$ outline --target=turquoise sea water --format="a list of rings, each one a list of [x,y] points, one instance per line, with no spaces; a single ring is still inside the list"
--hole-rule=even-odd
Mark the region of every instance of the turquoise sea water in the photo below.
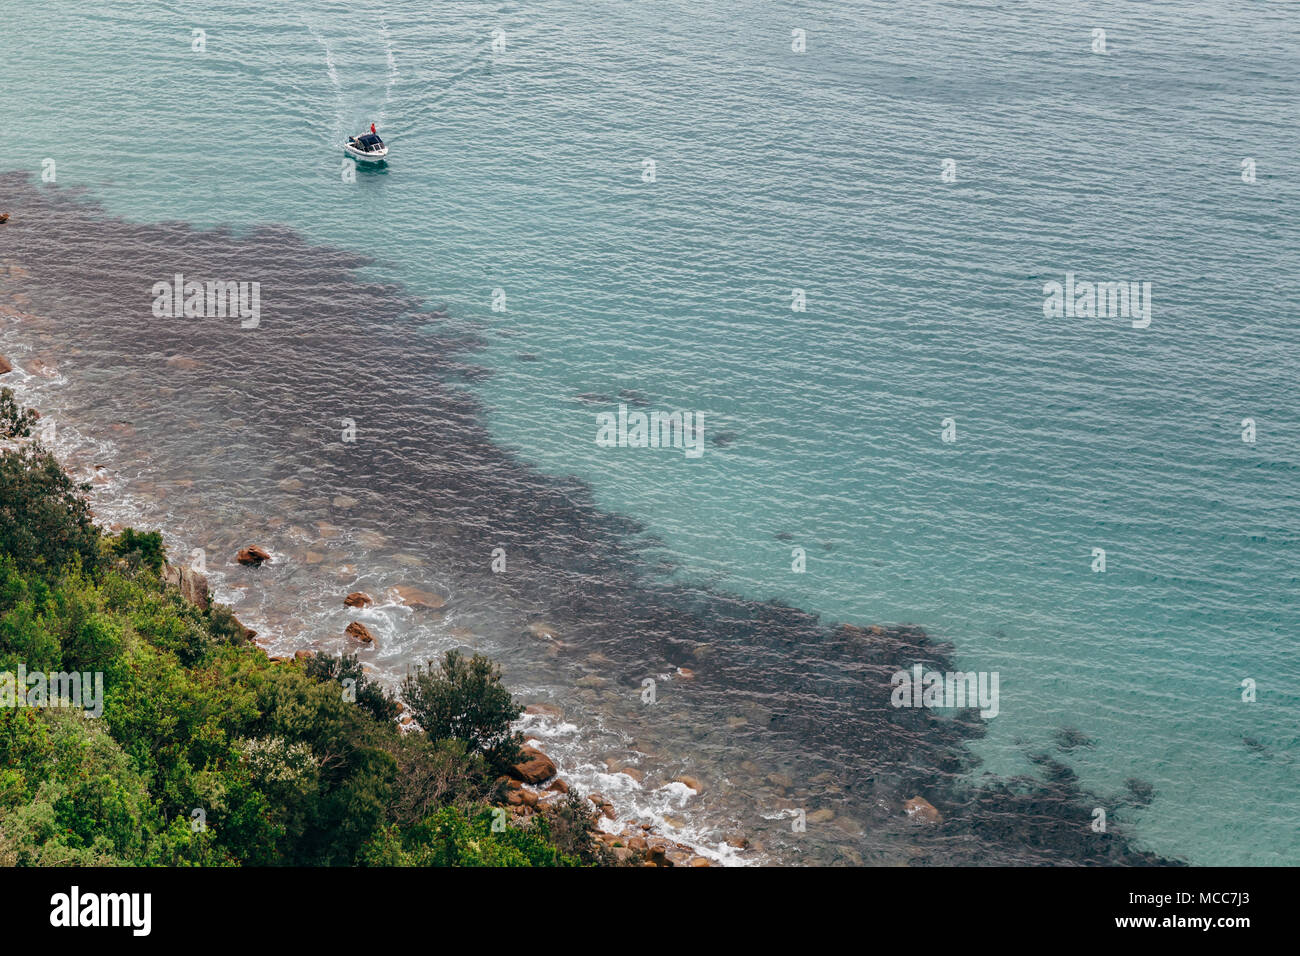
[[[0,169],[35,172],[51,157],[61,186],[81,186],[118,216],[248,230],[271,222],[374,257],[373,275],[440,303],[488,342],[477,359],[496,373],[474,385],[495,439],[544,471],[585,479],[601,507],[642,520],[677,577],[805,608],[833,620],[913,622],[954,643],[961,666],[1001,673],[1001,711],[976,749],[995,773],[1018,773],[1067,726],[1094,740],[1064,758],[1091,790],[1110,794],[1135,777],[1155,787],[1134,825],[1144,847],[1196,863],[1298,863],[1300,427],[1295,408],[1300,287],[1300,133],[1295,125],[1300,19],[1294,4],[1266,3],[437,4],[401,2],[336,4],[69,3],[7,7],[0,15],[0,117],[9,142]],[[658,408],[704,411],[710,443],[699,461],[668,451],[596,448],[594,416],[623,390]],[[1152,325],[1136,330],[1123,318],[1045,318],[1042,286],[1070,272],[1083,279],[1152,282]],[[340,143],[374,120],[393,151],[391,164],[346,182]],[[792,548],[807,550],[807,573],[791,572]],[[1244,678],[1258,682],[1257,702],[1240,701]],[[1093,548],[1106,549],[1107,571],[1092,573]],[[806,53],[791,51],[791,30],[806,31]],[[1243,418],[1257,423],[1256,443],[1241,441]],[[1095,28],[1106,30],[1107,54],[1092,52]],[[805,290],[806,311],[791,311],[792,289]],[[1256,182],[1242,182],[1244,158],[1255,160]],[[493,290],[505,291],[507,311],[491,311]],[[206,51],[190,49],[194,28],[205,30]],[[950,417],[958,440],[940,439]]]

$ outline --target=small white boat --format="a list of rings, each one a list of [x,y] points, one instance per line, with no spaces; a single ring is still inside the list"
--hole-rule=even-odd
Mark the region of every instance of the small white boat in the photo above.
[[[357,137],[350,137],[344,147],[346,153],[361,162],[377,162],[384,161],[388,153],[388,149],[376,133],[367,133]]]

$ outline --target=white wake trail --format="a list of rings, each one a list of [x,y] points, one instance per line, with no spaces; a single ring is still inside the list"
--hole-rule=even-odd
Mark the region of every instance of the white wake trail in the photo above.
[[[313,23],[306,24],[310,32],[324,50],[327,73],[334,89],[336,102],[336,121],[334,131],[335,140],[342,142],[345,105],[344,96],[329,41],[319,31]]]

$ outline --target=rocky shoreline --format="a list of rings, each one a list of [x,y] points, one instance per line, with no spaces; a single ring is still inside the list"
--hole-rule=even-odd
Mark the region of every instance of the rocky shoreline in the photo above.
[[[499,802],[526,825],[531,818],[556,807],[571,789],[550,757],[536,746],[537,738],[526,738],[518,762],[496,782],[503,799]],[[698,853],[696,848],[656,833],[653,824],[637,824],[625,819],[619,832],[598,831],[591,846],[612,865],[660,867],[686,866],[707,867],[715,865],[714,861]],[[215,606],[208,575],[191,567],[167,562],[162,565],[162,583],[177,590],[184,599],[206,614]],[[302,647],[289,656],[277,656],[257,640],[259,632],[243,624],[232,612],[230,618],[246,643],[266,655],[271,663],[289,665],[312,658],[316,652]],[[446,599],[415,587],[395,584],[390,590],[406,606],[435,610],[442,607]],[[273,553],[255,544],[237,551],[232,563],[255,568],[274,560]],[[345,636],[360,648],[375,646],[375,638],[365,624],[354,620],[345,628]],[[586,797],[600,817],[612,821],[619,820],[614,805],[598,792]],[[398,713],[395,719],[403,733],[418,732],[420,728],[399,696],[394,697]],[[376,602],[369,594],[353,590],[342,599],[347,608],[369,608]],[[545,704],[530,704],[525,713],[559,716],[558,708]],[[16,366],[0,354],[0,383]],[[119,524],[110,524],[104,529],[114,535],[126,530]],[[691,777],[678,780],[698,790],[701,785]],[[748,847],[748,840],[736,840],[732,846]],[[641,773],[628,766],[619,772],[637,774]],[[38,409],[30,409],[37,422],[42,418]],[[0,314],[15,315],[0,305]],[[369,664],[362,664],[364,672],[374,671]],[[18,439],[17,444],[29,443],[33,439]],[[97,474],[105,466],[96,466]]]
[[[598,792],[586,797],[601,818],[620,825],[618,832],[601,831],[594,841],[607,851],[609,859],[617,865],[709,867],[717,863],[699,853],[697,848],[657,833],[654,824],[638,823],[629,818],[621,820],[613,803]],[[528,737],[523,748],[524,758],[497,782],[504,794],[502,805],[523,821],[557,804],[571,789],[549,756],[539,749],[535,737]],[[206,613],[215,603],[207,574],[187,566],[170,563],[163,565],[163,582],[179,591],[184,599]],[[435,611],[443,608],[447,599],[417,587],[398,584],[390,587],[388,596],[413,609]],[[319,642],[295,650],[292,655],[273,655],[268,647],[258,641],[258,631],[243,624],[232,613],[231,618],[243,632],[243,639],[266,655],[272,663],[289,664],[311,658],[319,647]],[[231,563],[256,569],[275,560],[272,552],[256,544],[239,549]],[[343,632],[354,651],[377,646],[376,637],[362,621],[353,620]],[[359,609],[374,607],[375,599],[365,592],[353,591],[342,597],[343,607]],[[398,724],[403,732],[416,732],[420,729],[403,701],[397,696]],[[559,709],[546,703],[529,704],[524,712],[532,715],[561,716]],[[30,318],[25,312],[0,304],[0,315],[21,320]],[[4,384],[2,377],[15,370],[15,364],[0,354],[0,387]],[[728,842],[735,849],[747,849],[751,844],[746,837],[731,837]],[[694,777],[680,777],[676,781],[699,792],[701,785]],[[638,780],[642,772],[628,765],[617,770]],[[550,639],[545,625],[533,625],[534,636]],[[43,361],[29,373],[40,374],[48,367]],[[92,480],[106,472],[106,466],[96,466]],[[105,530],[117,534],[124,528],[112,523]],[[374,672],[370,664],[363,664],[365,672]],[[39,421],[40,411],[33,409]]]
[[[618,829],[599,831],[594,842],[603,848],[612,862],[619,865],[711,867],[718,864],[700,853],[698,848],[657,832],[655,825],[622,816],[612,801],[597,791],[585,796],[600,816]],[[572,789],[550,757],[540,747],[537,737],[525,737],[520,761],[496,782],[504,797],[500,803],[523,822],[558,805]],[[179,589],[184,598],[206,612],[213,604],[207,576],[192,569],[169,564],[164,566],[164,582]],[[930,826],[943,824],[943,813],[920,795],[905,799],[899,811],[913,825]],[[389,590],[408,606],[438,609],[446,602],[442,597],[410,586],[395,585]],[[297,649],[292,656],[271,656],[269,650],[256,641],[257,632],[240,624],[246,639],[276,663],[290,663],[312,657],[315,650]],[[252,544],[236,553],[234,563],[254,567],[273,560],[272,552]],[[361,621],[351,621],[344,633],[358,648],[373,647],[376,639]],[[376,602],[367,592],[353,591],[343,596],[342,605],[349,608],[369,608]],[[563,712],[552,704],[534,703],[525,706],[524,714],[563,719]],[[645,773],[635,766],[610,759],[607,764],[610,773],[621,773],[640,783]],[[738,833],[727,837],[726,844],[738,851],[761,851],[762,845]],[[418,732],[419,727],[399,696],[397,721],[403,732]],[[883,627],[842,626],[847,634],[882,639],[888,635]],[[680,774],[671,781],[699,794],[705,788],[697,777]],[[806,822],[823,825],[834,819],[834,812],[819,808],[806,816]],[[533,628],[550,638],[552,629],[543,626]]]

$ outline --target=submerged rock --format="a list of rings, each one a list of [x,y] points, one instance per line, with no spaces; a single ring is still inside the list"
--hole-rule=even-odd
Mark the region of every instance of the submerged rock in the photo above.
[[[348,594],[343,601],[345,607],[354,607],[367,608],[373,606],[373,599],[368,595],[363,592],[356,591]]]
[[[421,589],[408,586],[399,585],[391,588],[392,593],[404,604],[415,609],[439,610],[445,606],[446,601],[443,597]]]
[[[58,374],[57,367],[52,363],[37,357],[28,360],[26,367],[28,372],[49,379],[55,378]]]
[[[938,810],[924,798],[919,796],[915,796],[905,801],[903,807],[910,821],[917,824],[938,824],[942,822],[942,816]]]
[[[698,778],[690,775],[679,775],[673,779],[673,782],[682,784],[699,794],[703,791],[703,787]]]
[[[544,640],[548,640],[552,641],[557,640],[557,633],[555,628],[547,622],[541,621],[536,621],[527,625],[526,631],[534,637]]]

